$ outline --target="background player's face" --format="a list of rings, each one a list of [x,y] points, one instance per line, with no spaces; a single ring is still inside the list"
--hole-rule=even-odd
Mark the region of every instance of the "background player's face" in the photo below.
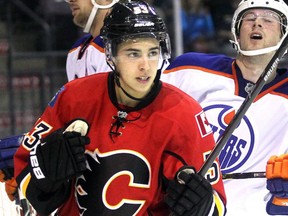
[[[84,28],[88,20],[88,19],[93,7],[91,0],[70,0],[69,2],[70,8],[72,12],[73,17],[73,21],[75,24],[76,25],[82,28]],[[109,9],[98,9],[97,13],[94,20],[100,23],[103,23],[103,21],[108,10]],[[107,5],[111,3],[113,1],[111,0],[95,0],[96,3],[100,5]]]
[[[120,75],[120,81],[121,85],[127,92],[135,97],[141,98],[145,96],[149,93],[156,75],[157,73],[157,68],[160,54],[159,41],[154,38],[139,38],[135,39],[130,39],[125,41],[118,45],[117,50],[117,54],[114,60],[115,65]]]
[[[280,41],[281,37],[281,24],[279,16],[274,12],[270,10],[264,9],[251,9],[242,16],[241,23],[239,41],[240,46],[242,50],[254,50],[268,47],[276,45]]]

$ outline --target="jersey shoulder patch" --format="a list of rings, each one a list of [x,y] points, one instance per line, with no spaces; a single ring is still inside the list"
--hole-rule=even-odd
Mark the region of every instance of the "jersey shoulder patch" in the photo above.
[[[85,35],[80,38],[74,43],[70,49],[71,50],[76,48],[80,46],[86,41],[87,41],[88,37],[89,38],[93,36],[91,34],[87,34]]]
[[[102,48],[104,48],[104,44],[103,39],[99,36],[98,36],[94,38],[93,43]]]
[[[230,74],[232,73],[232,62],[235,60],[232,58],[224,55],[214,54],[208,54],[202,53],[190,52],[179,56],[175,58],[172,62],[167,68],[166,70],[173,70],[174,68],[181,67],[188,67],[186,68],[193,67],[197,67],[204,68],[210,70],[217,71]]]

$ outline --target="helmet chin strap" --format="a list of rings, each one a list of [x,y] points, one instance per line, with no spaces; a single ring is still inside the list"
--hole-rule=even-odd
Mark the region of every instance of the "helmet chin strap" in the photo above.
[[[239,43],[234,41],[230,40],[230,41],[232,44],[233,48],[234,48],[239,52],[245,56],[255,56],[264,54],[272,52],[278,49],[282,43],[288,33],[288,30],[282,37],[282,38],[277,44],[277,45],[261,49],[253,50],[246,51],[241,49]],[[287,50],[286,51],[284,54],[286,54]]]
[[[112,0],[112,2],[110,4],[106,5],[100,5],[95,2],[95,0],[91,0],[91,1],[93,5],[93,7],[88,19],[88,20],[85,26],[83,31],[86,33],[89,33],[90,30],[96,14],[99,7],[99,9],[108,9],[112,7],[114,7],[112,6],[120,0]]]
[[[114,74],[115,81],[117,85],[123,92],[126,96],[133,100],[138,101],[142,101],[147,98],[146,97],[144,98],[137,98],[131,95],[122,87],[119,79],[120,77],[119,73],[117,72],[115,64],[113,64],[114,66],[111,65],[109,61],[107,61],[108,66],[110,67]],[[155,78],[154,83],[156,85],[158,85],[162,71],[162,69],[166,62],[166,60],[163,60],[161,67],[161,68],[157,70],[157,74]]]
[[[142,101],[142,99],[141,98],[137,98],[131,95],[127,92],[125,90],[121,85],[120,82],[119,77],[120,79],[120,76],[116,69],[116,67],[114,63],[113,62],[113,67],[109,61],[106,61],[109,67],[110,67],[114,74],[115,81],[118,87],[123,91],[125,95],[129,97],[130,99],[138,101]]]

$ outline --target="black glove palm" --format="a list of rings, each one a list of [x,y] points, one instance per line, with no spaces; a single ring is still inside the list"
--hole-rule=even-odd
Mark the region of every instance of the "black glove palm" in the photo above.
[[[198,215],[204,216],[208,215],[209,211],[210,211],[213,200],[213,192],[211,184],[203,177],[195,173],[193,168],[189,168],[189,173],[187,173],[187,166],[185,169],[181,169],[177,175],[178,180],[174,180],[170,181],[167,191],[167,195],[165,199],[165,203],[170,207],[175,216],[200,216]]]
[[[32,168],[32,179],[38,188],[45,192],[52,192],[58,189],[62,184],[66,182],[73,177],[79,176],[86,168],[85,145],[90,143],[89,138],[85,136],[81,136],[81,134],[77,132],[67,132],[63,133],[64,129],[59,129],[50,134],[42,140],[41,144],[36,147],[36,151],[32,151],[30,154],[30,164]],[[35,158],[38,161],[35,164]],[[38,167],[34,166],[38,163]]]

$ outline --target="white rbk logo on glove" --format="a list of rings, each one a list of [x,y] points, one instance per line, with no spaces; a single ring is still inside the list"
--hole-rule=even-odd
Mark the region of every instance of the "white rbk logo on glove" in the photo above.
[[[34,174],[37,179],[41,179],[45,178],[45,176],[42,171],[40,167],[39,168],[39,164],[36,154],[36,149],[37,145],[31,150],[30,155],[30,159],[31,165],[33,169]],[[46,143],[41,144],[43,145]]]

